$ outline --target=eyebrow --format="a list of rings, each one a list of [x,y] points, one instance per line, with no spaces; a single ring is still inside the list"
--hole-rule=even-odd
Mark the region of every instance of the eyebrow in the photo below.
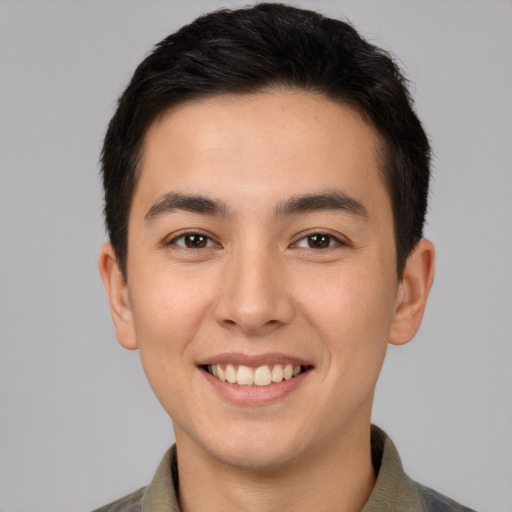
[[[161,216],[175,212],[177,210],[181,210],[199,214],[216,215],[227,217],[229,214],[229,209],[226,204],[222,201],[198,195],[190,195],[179,193],[167,193],[160,198],[157,202],[152,205],[145,215],[146,222],[151,222]]]
[[[341,191],[330,191],[318,194],[308,194],[292,197],[276,206],[275,217],[281,217],[296,214],[324,211],[340,211],[364,218],[368,216],[366,208],[358,201]],[[231,214],[229,208],[223,201],[199,195],[189,195],[181,193],[167,193],[160,198],[150,208],[145,215],[146,222],[151,222],[162,216],[181,210],[194,213],[227,217]]]
[[[368,214],[367,210],[360,202],[341,191],[337,190],[335,191],[329,191],[318,194],[308,194],[293,197],[277,205],[275,213],[277,217],[291,215],[299,213],[305,213],[321,211],[341,211],[358,217],[367,218]]]

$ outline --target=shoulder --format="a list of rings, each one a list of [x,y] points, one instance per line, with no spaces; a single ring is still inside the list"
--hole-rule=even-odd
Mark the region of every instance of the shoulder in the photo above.
[[[381,512],[385,511],[402,512],[475,512],[461,505],[453,500],[429,488],[414,481],[405,473],[399,456],[395,446],[387,434],[376,426],[372,426],[371,436],[372,459],[377,475],[376,484],[365,507],[362,512]]]
[[[178,478],[177,468],[176,447],[174,445],[165,453],[156,471],[150,484],[116,501],[97,509],[93,512],[142,512],[142,508],[147,511],[166,510],[179,512],[179,507],[175,489]]]
[[[144,494],[145,488],[142,488],[137,491],[126,496],[116,501],[102,507],[93,512],[141,512],[142,508],[142,499]]]
[[[443,495],[434,490],[415,482],[413,482],[421,498],[424,508],[422,509],[426,512],[475,512],[475,511],[466,507]]]

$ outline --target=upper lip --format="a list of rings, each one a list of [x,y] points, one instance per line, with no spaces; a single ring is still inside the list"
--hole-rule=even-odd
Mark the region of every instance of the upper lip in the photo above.
[[[213,355],[203,359],[196,364],[199,366],[203,366],[215,364],[225,365],[230,364],[237,366],[259,367],[265,365],[271,366],[279,364],[283,365],[287,364],[307,366],[309,367],[313,366],[310,361],[294,356],[276,352],[253,355],[248,355],[240,353],[228,353],[226,352]]]

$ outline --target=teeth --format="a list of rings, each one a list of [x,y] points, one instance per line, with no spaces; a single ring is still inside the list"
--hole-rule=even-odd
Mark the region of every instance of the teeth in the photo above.
[[[226,374],[225,372],[226,380],[230,383],[235,383],[236,381],[237,373],[233,365],[229,364],[228,364],[226,368]]]
[[[255,368],[241,365],[237,368],[231,364],[226,365],[225,369],[219,364],[213,364],[208,367],[208,372],[223,382],[226,381],[232,384],[237,384],[243,386],[267,386],[273,383],[277,383],[284,380],[288,380],[299,375],[303,368],[299,365],[295,365],[290,364],[284,365],[277,364],[272,367],[265,365]]]
[[[252,369],[246,366],[244,366],[240,365],[237,374],[236,382],[240,385],[252,385],[254,381],[255,377],[255,375]]]
[[[272,372],[272,381],[275,382],[279,382],[283,380],[283,369],[281,365],[274,365]]]
[[[265,365],[265,366],[258,367],[254,373],[254,384],[257,386],[265,386],[269,385],[272,381],[272,376],[269,367]]]

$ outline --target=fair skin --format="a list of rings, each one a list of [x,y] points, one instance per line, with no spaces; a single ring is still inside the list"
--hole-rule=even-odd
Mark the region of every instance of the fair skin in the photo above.
[[[144,369],[153,390],[174,422],[180,477],[180,505],[184,512],[222,511],[358,511],[365,505],[375,481],[370,452],[370,417],[374,389],[388,343],[405,344],[418,330],[434,274],[434,248],[428,240],[421,240],[408,260],[402,281],[397,279],[392,207],[379,169],[379,139],[372,127],[350,107],[308,92],[277,90],[248,95],[225,95],[175,106],[151,126],[147,134],[140,178],[134,193],[129,220],[127,279],[122,278],[112,246],[104,244],[98,264],[108,293],[118,339],[125,348],[139,349]],[[220,380],[231,364],[240,383]],[[288,364],[299,373],[291,379],[281,376]]]

